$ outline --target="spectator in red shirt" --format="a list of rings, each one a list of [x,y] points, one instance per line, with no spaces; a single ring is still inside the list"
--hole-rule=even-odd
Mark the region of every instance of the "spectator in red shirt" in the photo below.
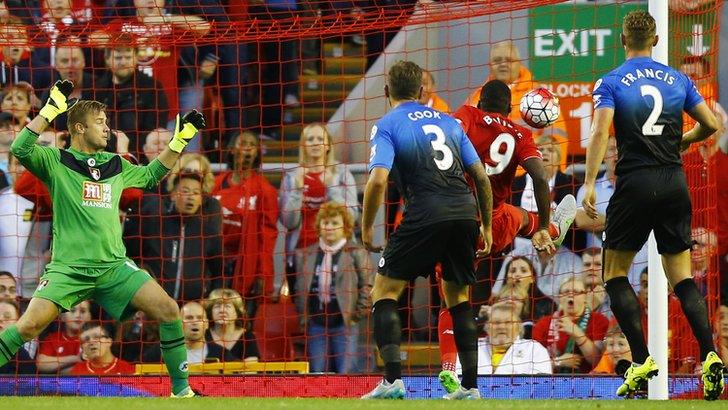
[[[111,347],[113,340],[110,336],[106,328],[99,322],[88,322],[82,327],[80,336],[83,361],[77,362],[71,369],[70,374],[75,375],[111,375],[134,374],[136,367],[132,364],[114,356],[111,351]]]
[[[587,303],[586,289],[582,280],[577,277],[572,277],[561,284],[558,298],[559,310],[552,315],[540,319],[535,325],[533,331],[533,338],[538,341],[548,349],[553,361],[554,373],[588,373],[593,369],[600,359],[603,351],[603,340],[609,324],[608,319],[598,312],[592,312]]]
[[[91,320],[90,305],[88,301],[84,301],[77,305],[70,311],[61,314],[62,325],[62,330],[49,334],[41,341],[39,351],[37,358],[37,367],[40,373],[59,373],[67,374],[72,366],[81,361],[81,345],[79,337],[82,328],[84,324]]]
[[[262,156],[260,140],[257,135],[247,131],[239,134],[234,140],[228,158],[228,166],[232,169],[217,176],[212,193],[213,197],[219,200],[223,209],[223,246],[227,273],[232,271],[232,288],[248,299],[258,296],[267,296],[273,294],[273,252],[277,236],[278,192],[259,171]],[[254,307],[249,305],[248,310],[251,316],[255,315]]]

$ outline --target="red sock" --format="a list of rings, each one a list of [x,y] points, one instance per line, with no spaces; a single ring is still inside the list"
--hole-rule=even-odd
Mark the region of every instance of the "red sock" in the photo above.
[[[538,214],[531,212],[527,212],[528,220],[528,224],[518,232],[518,235],[525,238],[529,238],[533,236],[538,229],[539,225],[539,218]],[[548,226],[549,234],[552,239],[559,238],[559,230],[557,225],[552,222]]]
[[[449,370],[454,372],[456,369],[457,349],[454,336],[452,318],[449,312],[446,308],[442,308],[439,314],[438,322],[439,344],[442,368],[444,370]]]

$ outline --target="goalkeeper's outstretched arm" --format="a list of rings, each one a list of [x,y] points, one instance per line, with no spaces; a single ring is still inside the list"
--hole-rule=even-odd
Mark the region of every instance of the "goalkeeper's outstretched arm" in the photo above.
[[[166,149],[156,158],[166,169],[171,169],[174,165],[190,140],[195,136],[197,132],[205,127],[205,119],[201,112],[194,110],[184,115],[181,119],[178,113],[176,120],[176,124],[173,138]]]

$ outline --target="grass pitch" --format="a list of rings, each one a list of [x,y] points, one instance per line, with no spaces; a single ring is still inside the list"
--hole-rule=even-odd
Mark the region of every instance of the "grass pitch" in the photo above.
[[[206,410],[225,409],[303,409],[321,410],[332,409],[338,410],[375,409],[411,409],[418,408],[451,410],[456,409],[476,409],[480,410],[521,409],[535,410],[548,409],[568,410],[575,409],[632,409],[647,410],[658,409],[662,410],[681,409],[725,409],[727,403],[723,401],[709,402],[695,400],[691,401],[605,400],[488,400],[449,402],[441,400],[364,401],[353,399],[343,399],[253,398],[221,398],[205,397],[181,400],[162,398],[107,398],[65,397],[0,397],[0,409],[18,409],[79,410],[91,409],[96,410],[133,410],[138,409],[149,410],[153,409],[170,410],[202,409]]]

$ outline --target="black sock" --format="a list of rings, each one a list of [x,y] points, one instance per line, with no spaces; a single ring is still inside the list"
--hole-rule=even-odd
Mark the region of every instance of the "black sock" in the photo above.
[[[381,299],[374,304],[372,311],[375,339],[382,358],[385,364],[385,379],[391,383],[401,378],[401,359],[400,355],[401,333],[401,324],[397,310],[398,304],[396,300],[392,299]]]
[[[692,278],[688,278],[680,282],[674,286],[674,291],[676,295],[680,300],[682,309],[690,325],[694,335],[697,340],[700,347],[701,355],[701,361],[704,361],[709,353],[715,350],[712,338],[712,332],[708,317],[707,307],[704,299]]]
[[[470,301],[466,301],[448,309],[452,318],[455,343],[457,347],[459,359],[462,367],[462,387],[468,389],[477,387],[477,366],[478,362],[477,339],[477,327],[471,310]]]
[[[642,314],[642,310],[636,295],[626,276],[621,276],[606,281],[605,288],[609,296],[610,300],[611,309],[621,329],[628,341],[633,358],[633,362],[643,364],[649,355],[649,352],[645,340],[641,322]]]

